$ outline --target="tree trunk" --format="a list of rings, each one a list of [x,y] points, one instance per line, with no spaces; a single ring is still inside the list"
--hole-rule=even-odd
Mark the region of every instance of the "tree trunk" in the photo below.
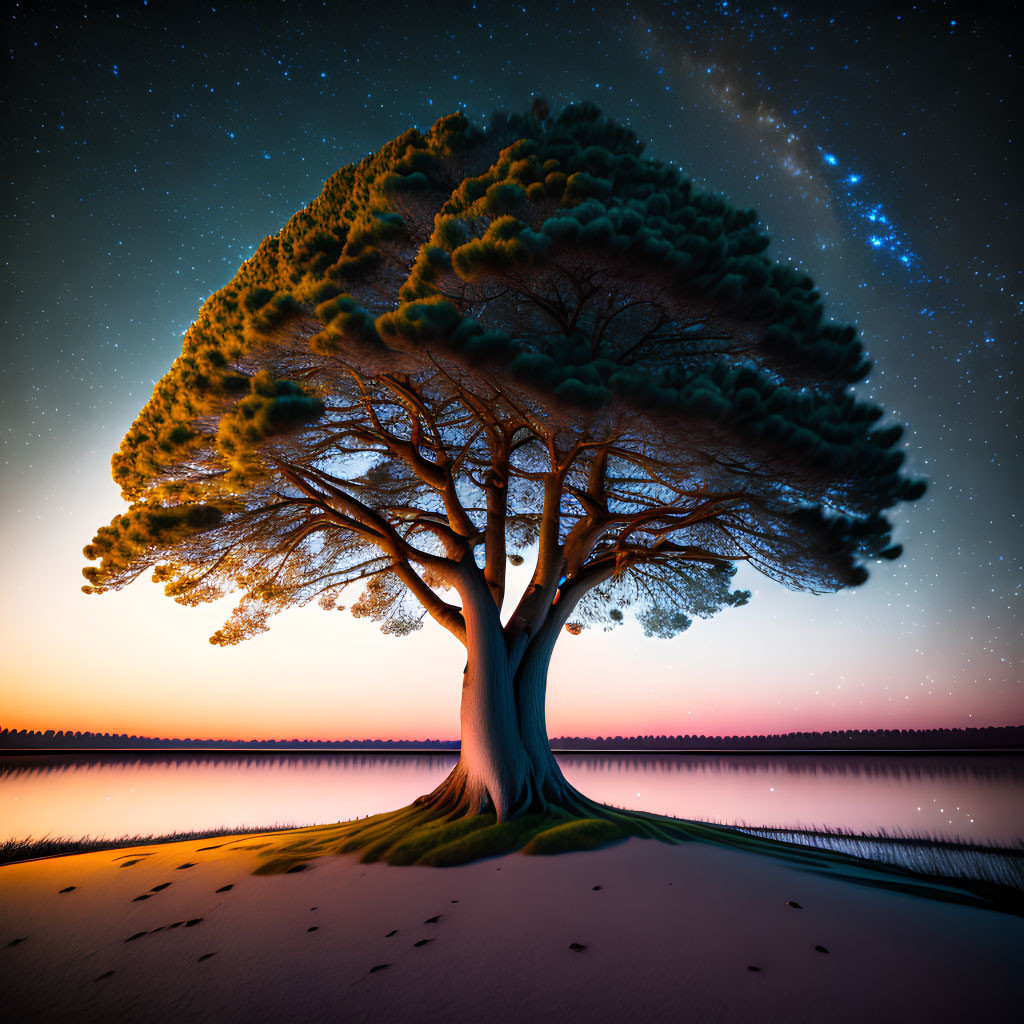
[[[551,750],[546,723],[546,695],[548,667],[557,634],[557,624],[553,630],[547,628],[528,648],[519,665],[515,678],[516,706],[520,736],[533,769],[534,801],[545,806],[551,805],[571,809],[577,802],[579,795],[566,781]],[[553,637],[545,636],[545,632],[554,633]]]
[[[554,808],[573,809],[583,799],[565,780],[552,753],[546,732],[545,709],[547,670],[559,625],[549,623],[519,659],[510,656],[494,602],[485,591],[478,599],[465,600],[467,663],[464,672],[461,708],[461,751],[459,761],[439,788],[416,802],[433,806],[450,818],[493,811],[501,822],[522,814]]]
[[[499,623],[496,628],[467,631],[467,665],[464,673],[461,707],[461,756],[455,771],[462,775],[468,802],[467,814],[493,809],[501,821],[514,814],[528,797],[530,763],[519,733],[515,708],[511,669]]]

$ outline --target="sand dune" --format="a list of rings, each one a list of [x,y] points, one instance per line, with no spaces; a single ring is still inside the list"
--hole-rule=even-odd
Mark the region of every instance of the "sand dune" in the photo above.
[[[205,840],[49,859],[0,867],[0,1004],[14,1021],[245,1021],[249,1024],[317,1019],[331,1021],[613,1021],[944,1022],[1016,1020],[1024,995],[1024,919],[885,891],[815,874],[759,855],[692,843],[676,846],[635,839],[606,849],[551,857],[508,856],[445,869],[360,864],[353,856],[325,856],[288,875],[253,876],[260,836]]]

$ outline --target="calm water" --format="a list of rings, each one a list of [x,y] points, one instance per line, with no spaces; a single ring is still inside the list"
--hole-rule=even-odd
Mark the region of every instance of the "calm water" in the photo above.
[[[339,821],[399,807],[436,786],[456,762],[455,754],[361,753],[128,753],[0,756],[0,839],[35,837],[113,837],[242,826],[299,825]],[[808,755],[619,754],[558,755],[565,776],[586,795],[614,805],[721,823],[794,829],[838,828],[859,832],[898,831],[1005,845],[1024,840],[1024,755]]]

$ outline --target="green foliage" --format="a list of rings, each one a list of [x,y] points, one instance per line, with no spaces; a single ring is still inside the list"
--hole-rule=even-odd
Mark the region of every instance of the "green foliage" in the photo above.
[[[83,555],[90,560],[100,560],[100,566],[84,568],[83,573],[89,584],[81,589],[88,593],[103,592],[105,580],[108,576],[130,569],[142,554],[153,551],[166,552],[185,541],[216,528],[223,518],[223,509],[207,504],[185,504],[155,507],[140,503],[131,507],[126,513],[116,516],[110,524],[99,529],[92,543],[83,548]]]
[[[100,531],[85,553],[101,563],[85,570],[91,590],[119,587],[152,567],[176,600],[209,600],[238,588],[244,596],[216,643],[232,643],[261,630],[274,610],[315,599],[330,608],[349,581],[375,580],[352,608],[400,636],[421,622],[377,543],[390,531],[438,556],[438,521],[452,525],[434,480],[443,465],[463,474],[454,488],[479,497],[456,531],[461,538],[484,532],[483,493],[496,437],[516,438],[499,472],[508,498],[504,539],[521,548],[536,540],[545,451],[619,437],[614,473],[646,479],[632,495],[612,500],[615,516],[647,515],[638,529],[621,525],[631,556],[580,605],[580,625],[614,626],[631,605],[650,635],[672,636],[697,618],[747,599],[729,588],[729,563],[740,558],[790,586],[823,591],[864,581],[867,563],[899,557],[885,510],[921,496],[924,484],[904,476],[899,426],[880,424],[882,409],[855,398],[850,389],[870,368],[853,327],[832,323],[810,276],[772,261],[755,213],[696,190],[679,169],[644,157],[641,141],[591,104],[573,105],[554,115],[540,102],[528,114],[496,115],[485,132],[455,113],[424,132],[409,130],[357,164],[342,168],[203,305],[181,352],[113,456],[112,472],[131,508]],[[686,524],[686,544],[666,545],[674,524],[647,516],[666,488],[694,508],[714,493],[744,496]],[[578,497],[566,496],[560,543],[585,516]],[[571,478],[576,496],[587,491],[586,458]],[[593,554],[608,556],[617,535],[611,532]],[[213,509],[218,518],[193,523],[194,509]]]
[[[669,639],[687,630],[693,623],[693,618],[710,618],[724,608],[744,606],[750,599],[750,591],[730,589],[736,569],[724,561],[710,565],[683,562],[662,570],[656,581],[647,580],[642,574],[621,574],[592,589],[577,608],[576,635],[585,627],[598,625],[607,632],[626,621],[622,609],[635,608],[637,620],[648,638]]]
[[[692,625],[692,619],[676,609],[658,605],[654,605],[641,611],[638,618],[646,637],[655,637],[663,639],[669,639],[683,632]]]
[[[284,433],[319,417],[325,409],[322,400],[291,381],[275,380],[268,371],[262,370],[249,379],[250,394],[233,405],[220,419],[217,435],[217,447],[226,465],[233,471],[232,480],[238,480],[242,487],[248,478],[260,474],[262,466],[254,450],[267,438]]]

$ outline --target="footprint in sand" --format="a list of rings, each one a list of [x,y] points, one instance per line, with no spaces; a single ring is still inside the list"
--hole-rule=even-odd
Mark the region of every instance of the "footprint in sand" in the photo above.
[[[124,868],[132,866],[138,863],[142,862],[142,859],[134,859],[132,860],[127,860],[120,864],[119,867]]]
[[[26,937],[22,937],[20,938],[16,938],[12,940],[7,944],[8,948],[15,946],[25,941]]]
[[[304,871],[308,868],[308,864],[297,864],[292,867],[287,869],[286,873],[296,873]]]
[[[71,892],[76,890],[77,886],[69,886],[61,890],[60,889],[58,894],[63,894]]]
[[[133,901],[135,902],[147,900],[154,894],[148,892],[147,894],[143,894],[134,898]]]
[[[314,932],[318,930],[320,926],[312,926],[307,928],[307,932]]]
[[[218,849],[227,844],[219,844],[217,845],[209,846],[201,848],[197,848],[197,852],[201,852]]]
[[[134,934],[125,940],[123,940],[127,943],[136,940],[141,937],[142,937],[149,933],[146,931],[141,931]]]
[[[596,885],[592,887],[592,891],[599,891],[603,888],[602,887],[601,885]]]
[[[194,862],[187,862],[178,866],[177,870],[181,870],[189,868],[196,866]]]
[[[388,964],[381,964],[371,967],[369,973],[374,973],[382,970],[390,966],[389,962]]]
[[[155,893],[159,892],[169,887],[173,883],[168,882],[164,883],[161,883],[153,887],[149,892]]]
[[[412,945],[415,947],[421,947],[429,943],[432,939],[420,939]]]
[[[760,967],[752,965],[748,965],[747,970],[751,972],[761,972],[762,969]]]
[[[587,946],[580,943],[574,942],[569,945],[570,950],[576,952],[580,952],[585,950]]]
[[[795,901],[789,900],[786,905],[794,909],[803,909],[801,904]]]
[[[95,978],[94,981],[98,981],[103,980],[110,977],[115,973],[112,969]]]
[[[227,892],[232,890],[234,884],[228,884],[216,890],[216,893],[222,893]]]
[[[216,955],[214,952],[204,954],[198,958],[197,962],[202,962]]]
[[[398,929],[394,929],[386,934],[385,937],[388,938],[392,937],[396,934],[397,934]]]
[[[821,945],[816,945],[813,947],[818,953],[828,954],[830,951],[825,947]]]
[[[185,922],[185,927],[192,927],[203,921],[203,918],[198,918],[196,919],[192,919]]]
[[[442,916],[439,914],[425,920],[423,924],[435,924],[439,922]]]

